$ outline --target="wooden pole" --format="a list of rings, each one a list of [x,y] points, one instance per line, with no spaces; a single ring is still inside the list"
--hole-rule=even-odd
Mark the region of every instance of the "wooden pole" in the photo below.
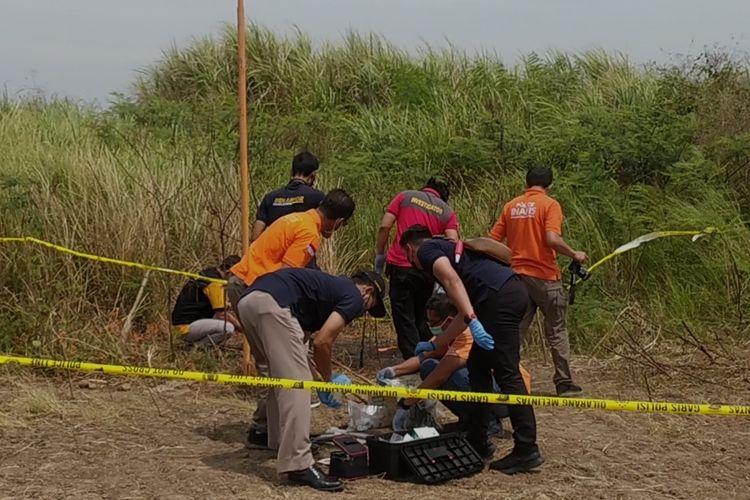
[[[245,20],[244,0],[238,0],[237,7],[238,53],[238,89],[239,111],[239,128],[241,199],[241,234],[243,254],[247,252],[249,245],[249,181],[247,114],[247,92],[246,75],[247,71],[246,62],[245,37],[246,33]],[[243,370],[245,374],[250,374],[251,368],[251,356],[250,347],[245,336],[243,334]]]

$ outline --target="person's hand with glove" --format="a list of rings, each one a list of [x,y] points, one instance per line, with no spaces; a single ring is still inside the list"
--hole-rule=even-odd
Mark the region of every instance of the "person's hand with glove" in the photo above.
[[[374,267],[373,269],[376,274],[381,275],[382,275],[385,267],[386,262],[386,258],[385,255],[376,255],[374,263]]]
[[[424,357],[424,354],[434,351],[437,349],[435,342],[431,341],[422,341],[417,344],[415,351],[415,356],[422,358]]]
[[[469,321],[469,326],[470,332],[474,340],[478,346],[485,350],[494,350],[494,340],[492,336],[488,334],[480,321],[475,317]]]
[[[331,392],[325,391],[318,391],[318,395],[321,402],[327,406],[333,408],[337,408],[341,407],[341,402],[335,398]],[[334,373],[332,374],[331,383],[335,384],[346,385],[351,385],[352,381],[346,375]]]
[[[393,367],[386,367],[377,372],[376,377],[376,382],[380,385],[387,385],[386,381],[396,378],[396,373]]]

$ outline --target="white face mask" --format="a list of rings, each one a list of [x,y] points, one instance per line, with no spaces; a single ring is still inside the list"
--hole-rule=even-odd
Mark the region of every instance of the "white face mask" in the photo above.
[[[429,329],[432,335],[436,337],[441,335],[444,332],[443,327],[444,327],[446,323],[450,323],[450,321],[454,318],[448,317],[446,317],[439,325],[433,326],[429,326]]]
[[[441,326],[430,326],[429,329],[432,335],[436,337],[442,334],[443,332],[443,330]]]

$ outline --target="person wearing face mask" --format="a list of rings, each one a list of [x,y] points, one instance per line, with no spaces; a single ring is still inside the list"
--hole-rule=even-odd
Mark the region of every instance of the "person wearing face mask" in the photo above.
[[[437,350],[413,357],[397,365],[381,369],[376,376],[377,384],[386,385],[388,380],[418,372],[422,381],[418,388],[471,392],[471,386],[466,365],[473,343],[470,331],[466,328],[449,344]],[[457,310],[446,294],[435,294],[428,301],[426,307],[427,324],[433,336],[431,341],[436,341],[457,315]],[[458,429],[467,431],[474,404],[456,401],[443,401],[444,405],[458,418]],[[490,435],[502,430],[501,418],[508,418],[507,405],[494,405],[493,412],[495,419],[491,424]],[[413,399],[399,400],[399,407],[403,410],[407,410],[419,400]],[[530,391],[530,375],[521,367],[527,387]],[[495,392],[499,392],[499,387],[495,384]]]
[[[351,197],[342,189],[334,189],[328,193],[318,207],[302,212],[285,215],[276,221],[251,244],[239,263],[231,268],[226,291],[234,310],[236,310],[241,295],[260,276],[284,268],[305,268],[316,255],[322,238],[330,238],[335,231],[346,226],[355,209],[355,204]],[[257,405],[248,433],[247,443],[249,447],[265,447],[267,442],[265,402],[268,390],[257,391]],[[256,348],[258,340],[246,331],[258,376],[268,376],[267,361]]]
[[[297,268],[279,270],[260,277],[246,290],[238,305],[238,313],[248,339],[253,339],[255,349],[268,363],[268,377],[298,380],[313,380],[308,360],[307,332],[316,332],[313,337],[314,360],[316,368],[323,380],[344,384],[352,384],[346,376],[332,373],[331,353],[334,342],[345,326],[366,311],[373,317],[380,318],[386,315],[383,300],[387,283],[379,276],[370,272],[360,272],[351,277],[330,275],[316,270]],[[337,491],[344,487],[340,480],[328,477],[315,467],[309,438],[311,418],[309,391],[273,389],[269,394],[267,406],[268,447],[278,451],[277,468],[280,473],[286,473],[290,482],[296,485],[306,485],[320,490]],[[341,405],[330,392],[318,392],[321,403],[335,408]]]
[[[519,325],[526,311],[529,300],[527,289],[517,274],[509,267],[485,253],[469,249],[460,243],[432,237],[431,231],[423,226],[416,225],[409,228],[402,235],[400,243],[408,259],[413,266],[437,280],[456,306],[458,314],[437,340],[420,342],[415,349],[415,355],[437,351],[448,345],[468,327],[474,340],[467,362],[472,392],[492,393],[494,380],[503,394],[528,395],[520,369],[520,344]],[[490,468],[508,474],[529,471],[543,464],[544,460],[538,449],[536,422],[533,407],[528,405],[509,405],[508,411],[513,430],[514,448],[510,454],[490,464]],[[472,412],[467,440],[482,457],[490,460],[496,449],[487,436],[487,428],[491,421],[491,404],[477,404]]]

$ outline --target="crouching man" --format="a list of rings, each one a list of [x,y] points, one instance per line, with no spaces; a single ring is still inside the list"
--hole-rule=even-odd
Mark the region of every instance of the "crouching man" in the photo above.
[[[422,382],[418,387],[424,389],[434,389],[467,392],[471,391],[467,362],[473,343],[470,331],[466,328],[452,343],[435,351],[425,353],[420,356],[415,356],[395,366],[384,368],[377,373],[377,382],[382,385],[386,385],[386,380],[419,372]],[[457,310],[446,294],[436,294],[429,299],[426,306],[426,318],[432,337],[431,341],[436,341],[457,315]],[[477,408],[471,403],[456,401],[443,401],[444,405],[458,418],[458,429],[468,431],[471,413]],[[489,434],[494,434],[502,431],[502,419],[508,417],[507,405],[493,405]],[[399,407],[403,409],[409,408],[418,401],[412,398],[399,401]],[[526,387],[530,392],[530,375],[521,366],[521,370]],[[496,383],[494,387],[495,392],[500,392]]]
[[[315,365],[323,380],[344,384],[352,383],[346,376],[332,374],[331,359],[333,343],[345,326],[367,310],[374,317],[384,317],[385,310],[382,298],[385,291],[385,281],[373,273],[358,273],[351,277],[329,275],[320,271],[303,268],[286,268],[259,277],[245,292],[238,305],[240,319],[247,337],[253,336],[258,343],[255,347],[268,362],[269,377],[299,380],[313,380],[307,356],[307,332],[316,332],[313,341]],[[280,473],[286,473],[291,483],[328,491],[337,491],[343,489],[343,482],[328,477],[315,467],[309,438],[311,421],[310,393],[305,390],[271,389],[267,403],[268,447],[277,450],[277,468]],[[332,407],[337,407],[341,404],[329,392],[319,392],[320,402]]]

